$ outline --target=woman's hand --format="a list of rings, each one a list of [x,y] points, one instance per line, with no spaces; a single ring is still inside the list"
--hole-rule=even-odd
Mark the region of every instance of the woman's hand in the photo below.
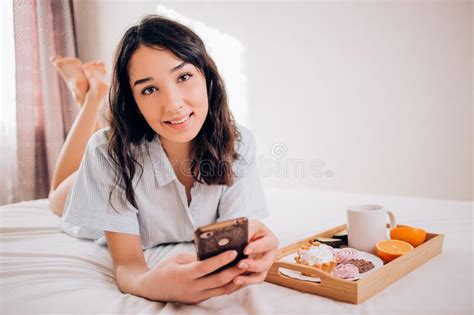
[[[244,286],[263,282],[269,270],[273,263],[277,253],[278,245],[278,241],[274,234],[262,223],[257,220],[249,220],[249,243],[244,250],[244,253],[250,257],[241,260],[238,264],[238,266],[241,270],[247,273],[239,276],[234,279],[234,284]]]
[[[229,294],[242,287],[232,282],[235,277],[246,271],[235,266],[226,269],[218,273],[208,275],[212,272],[232,261],[237,255],[237,251],[230,250],[204,260],[198,261],[195,255],[182,253],[161,262],[156,265],[146,273],[142,274],[139,280],[141,287],[143,296],[151,300],[171,302],[178,302],[194,304],[200,303],[212,297]]]

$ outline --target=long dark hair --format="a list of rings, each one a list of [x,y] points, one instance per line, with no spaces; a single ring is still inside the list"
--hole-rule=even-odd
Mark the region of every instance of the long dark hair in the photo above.
[[[205,76],[208,96],[209,106],[208,114],[202,127],[193,142],[191,169],[193,178],[200,183],[224,185],[232,185],[234,178],[232,163],[239,157],[234,148],[235,142],[240,136],[229,108],[224,83],[218,72],[216,64],[208,54],[202,41],[191,29],[177,22],[158,15],[147,15],[136,25],[129,28],[120,41],[115,52],[114,70],[109,95],[110,116],[109,121],[111,129],[108,148],[108,154],[113,162],[115,170],[115,181],[109,195],[109,201],[112,205],[112,191],[118,186],[124,189],[126,197],[130,204],[138,209],[132,184],[138,166],[143,174],[143,167],[138,161],[133,147],[144,141],[151,141],[158,136],[139,112],[138,107],[133,96],[129,81],[129,62],[134,52],[142,45],[152,48],[167,49],[183,61],[193,64]]]

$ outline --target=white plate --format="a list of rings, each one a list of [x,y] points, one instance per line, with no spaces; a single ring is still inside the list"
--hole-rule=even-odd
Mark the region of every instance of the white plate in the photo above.
[[[361,274],[357,277],[348,279],[343,280],[357,280],[364,277],[374,271],[383,266],[383,261],[378,257],[372,254],[365,252],[361,251],[357,251],[357,259],[363,259],[371,262],[374,264],[374,268],[366,272]],[[280,267],[279,270],[282,274],[295,279],[308,281],[315,282],[320,282],[320,278],[302,275],[301,272],[285,268]],[[295,263],[294,257],[297,255],[294,253],[283,257],[280,261]],[[342,250],[340,249],[335,249],[335,251]]]

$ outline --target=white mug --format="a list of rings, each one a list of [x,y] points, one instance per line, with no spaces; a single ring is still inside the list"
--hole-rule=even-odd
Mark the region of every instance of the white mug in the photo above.
[[[392,212],[386,210],[383,206],[377,205],[360,205],[348,207],[347,212],[348,245],[353,248],[370,253],[375,253],[375,246],[378,241],[388,239],[388,231],[386,227],[387,219],[387,214],[390,220],[390,228],[396,227],[395,217]]]

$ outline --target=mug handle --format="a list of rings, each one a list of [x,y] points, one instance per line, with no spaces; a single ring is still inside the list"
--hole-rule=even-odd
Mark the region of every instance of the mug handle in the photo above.
[[[391,211],[387,211],[388,217],[389,215],[390,223],[390,229],[394,228],[398,225],[396,225],[396,220],[394,215]]]

